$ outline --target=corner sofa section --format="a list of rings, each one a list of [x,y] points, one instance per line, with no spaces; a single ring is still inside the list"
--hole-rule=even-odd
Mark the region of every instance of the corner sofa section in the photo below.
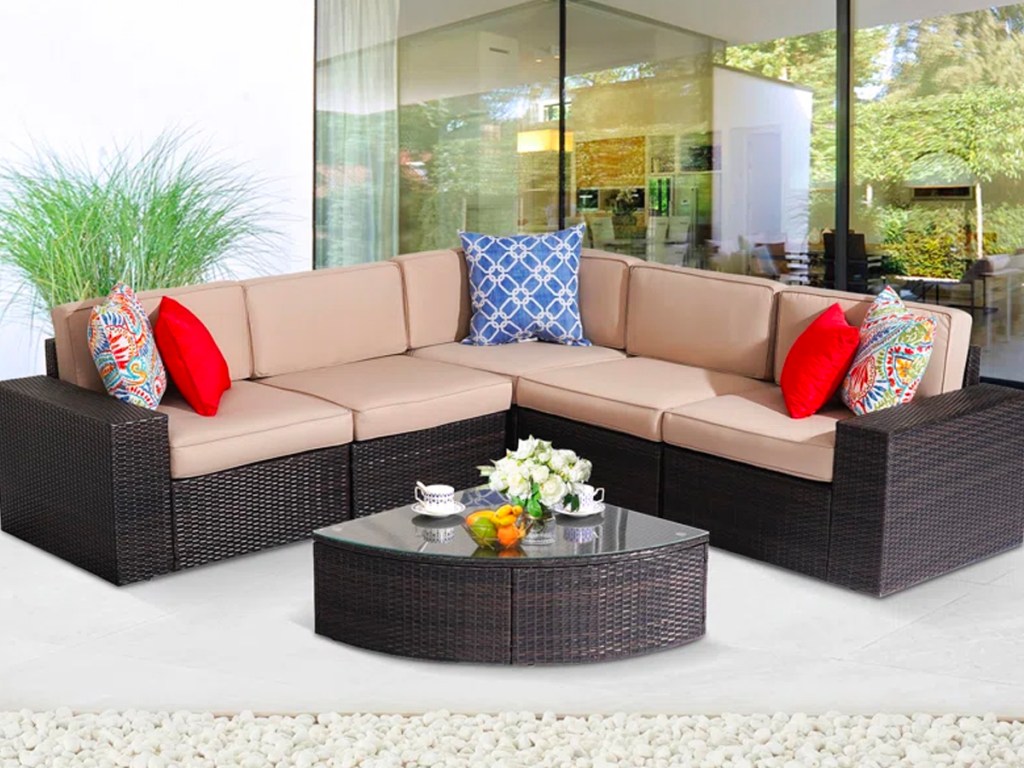
[[[872,297],[781,285],[774,281],[649,264],[627,257],[585,249],[580,269],[580,311],[590,348],[533,342],[485,348],[463,345],[472,311],[464,255],[451,250],[405,255],[390,262],[143,294],[147,309],[155,310],[161,294],[173,295],[202,319],[226,355],[233,381],[215,418],[198,417],[172,392],[154,413],[105,396],[84,341],[91,301],[55,310],[56,348],[47,357],[58,375],[0,382],[0,519],[3,529],[119,584],[308,536],[315,528],[404,503],[419,478],[468,487],[478,482],[476,469],[520,436],[538,435],[586,455],[595,465],[593,479],[615,503],[708,529],[714,545],[874,595],[888,594],[1021,543],[1024,533],[1024,491],[1018,475],[1024,458],[1024,393],[977,383],[977,351],[969,347],[971,316],[952,308],[917,305],[939,320],[934,353],[915,403],[858,418],[836,403],[805,420],[789,418],[778,383],[787,351],[801,332],[826,306],[839,301],[851,323],[860,323]]]
[[[838,301],[852,324],[860,324],[873,297],[811,288],[787,288],[768,280],[645,264],[630,267],[626,360],[531,374],[520,379],[517,394],[520,434],[536,433],[595,457],[594,480],[625,505],[709,530],[714,545],[870,594],[883,596],[1020,544],[1024,535],[1024,486],[1016,476],[1024,458],[1024,393],[976,383],[970,340],[971,316],[949,307],[910,305],[937,318],[934,355],[914,403],[859,417],[836,402],[809,419],[790,419],[778,384],[784,360],[795,339],[821,311]]]

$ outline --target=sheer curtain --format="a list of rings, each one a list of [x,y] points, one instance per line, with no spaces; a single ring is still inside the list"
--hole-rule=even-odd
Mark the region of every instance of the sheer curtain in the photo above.
[[[388,258],[397,253],[398,179],[398,138],[397,33],[399,0],[317,0],[316,54],[315,228],[314,232],[315,266],[336,266]]]

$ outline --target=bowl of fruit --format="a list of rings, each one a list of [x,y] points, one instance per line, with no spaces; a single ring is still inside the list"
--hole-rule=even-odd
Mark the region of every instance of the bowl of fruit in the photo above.
[[[479,547],[494,550],[513,550],[518,548],[529,529],[530,522],[522,507],[517,505],[506,504],[496,509],[482,509],[475,511],[466,517],[465,524],[466,530]]]

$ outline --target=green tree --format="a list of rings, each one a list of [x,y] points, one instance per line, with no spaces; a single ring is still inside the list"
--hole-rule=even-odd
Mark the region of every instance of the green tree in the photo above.
[[[921,20],[895,27],[893,38],[893,64],[891,77],[884,94],[886,98],[905,99],[962,92],[980,86],[992,86],[1015,90],[1019,87],[1020,73],[1024,65],[1024,5],[1014,5]]]
[[[816,185],[831,184],[835,179],[836,153],[837,34],[833,30],[818,33],[738,46],[729,46],[725,52],[725,62],[728,66],[808,87],[813,93],[812,144],[812,182]],[[888,43],[886,30],[879,28],[858,34],[853,73],[853,86],[859,88],[880,85],[884,69],[884,52]]]

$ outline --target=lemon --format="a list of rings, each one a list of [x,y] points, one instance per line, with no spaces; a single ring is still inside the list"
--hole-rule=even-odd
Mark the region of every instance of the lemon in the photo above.
[[[495,538],[497,531],[495,524],[490,519],[483,517],[476,519],[470,524],[470,528],[473,532],[474,536],[481,540],[489,540]]]

